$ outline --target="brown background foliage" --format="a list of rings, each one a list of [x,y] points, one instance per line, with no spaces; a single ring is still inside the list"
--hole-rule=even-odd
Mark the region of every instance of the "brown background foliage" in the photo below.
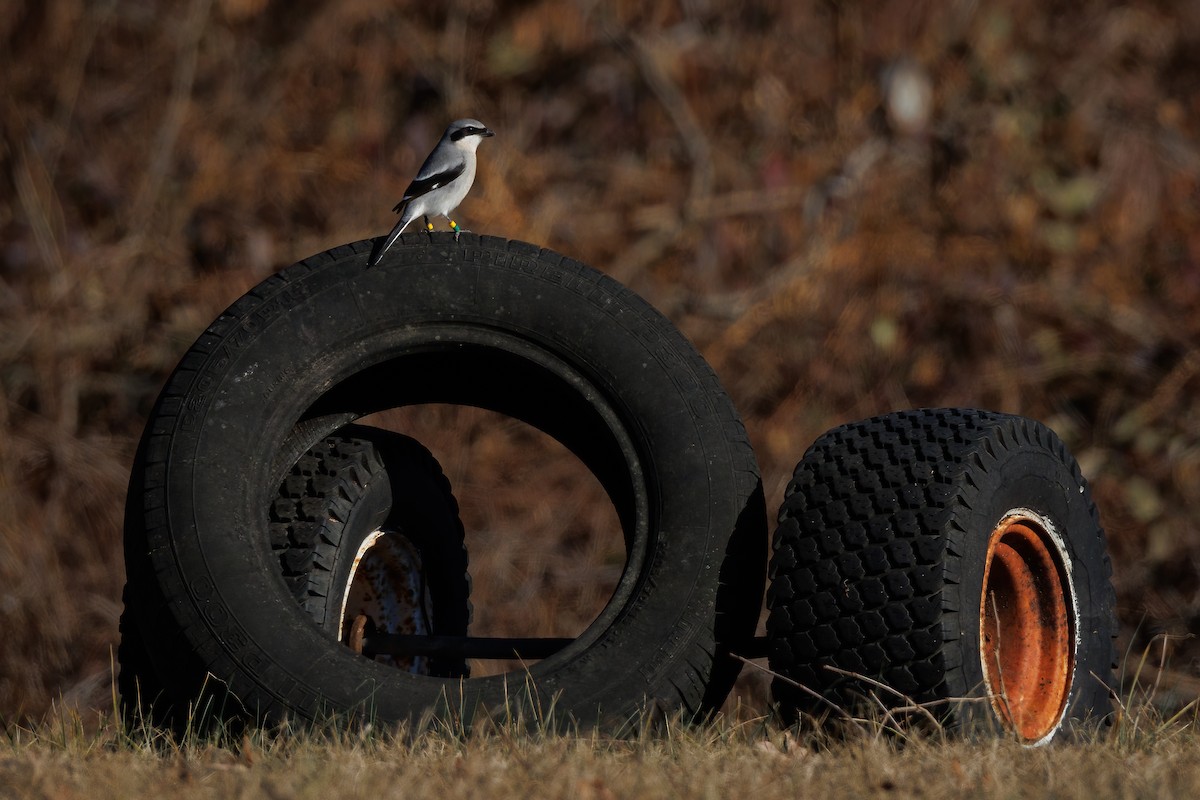
[[[275,269],[336,244],[382,233],[393,223],[388,210],[448,119],[476,115],[499,133],[483,145],[479,182],[460,212],[466,228],[543,244],[613,274],[668,314],[712,362],[749,426],[772,511],[803,449],[830,425],[904,407],[963,404],[1041,418],[1066,439],[1092,483],[1110,539],[1125,637],[1137,651],[1153,640],[1171,655],[1163,685],[1191,698],[1200,682],[1200,647],[1185,639],[1200,617],[1200,252],[1200,4],[1167,2],[910,0],[797,2],[421,2],[9,0],[0,10],[0,718],[41,714],[55,700],[85,708],[105,706],[122,581],[121,514],[134,445],[156,393],[185,348],[224,307]],[[456,485],[489,500],[465,509],[476,566],[520,566],[475,586],[478,607],[524,586],[519,612],[552,620],[596,601],[587,576],[611,580],[610,556],[589,544],[612,519],[594,486],[557,477],[555,461],[524,468],[508,462],[529,433],[469,417],[451,419],[457,450],[435,448]]]

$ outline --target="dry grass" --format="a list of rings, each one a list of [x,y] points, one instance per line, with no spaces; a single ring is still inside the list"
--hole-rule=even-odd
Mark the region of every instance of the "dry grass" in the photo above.
[[[1095,0],[1070,4],[900,1],[804,4],[469,2],[449,10],[441,4],[241,0],[136,3],[14,0],[0,11],[0,623],[0,719],[40,719],[55,702],[89,713],[105,706],[122,577],[120,518],[134,443],[157,390],[180,355],[219,310],[272,271],[329,246],[386,231],[395,197],[447,119],[473,114],[497,130],[460,219],[472,230],[542,243],[614,274],[668,314],[712,361],[749,426],[772,509],[804,447],[832,424],[913,405],[969,405],[1035,416],[1054,427],[1083,462],[1109,532],[1125,638],[1138,653],[1151,639],[1166,650],[1165,668],[1138,672],[1172,708],[1200,695],[1200,582],[1200,194],[1200,12],[1194,4]],[[521,568],[476,581],[476,601],[500,629],[525,607],[504,605],[516,587],[539,588],[537,618],[558,624],[603,594],[611,515],[571,465],[524,472],[505,445],[525,435],[482,427],[437,453],[453,469],[479,549],[473,563]],[[758,787],[863,778],[862,770],[827,768],[825,751],[793,760],[740,744],[706,764],[699,745],[680,740],[595,751],[555,791],[634,793],[638,758],[657,760],[678,787]],[[911,765],[888,749],[898,779],[1002,793],[1006,774],[1054,776],[1052,752],[1030,755],[997,743],[982,760],[915,747]],[[336,785],[268,747],[255,767],[222,769],[195,755],[189,792],[270,774],[298,793]],[[554,740],[530,767],[520,746],[494,741],[429,786],[431,792],[506,769],[525,774],[589,744]],[[1088,748],[1069,756],[1099,776],[1145,773],[1150,788],[1196,779],[1171,761],[1172,745],[1122,754],[1113,767]],[[87,787],[71,752],[38,744],[25,751],[24,792],[55,780],[65,794]],[[889,79],[907,64],[932,82],[928,123],[888,115]],[[96,747],[88,766],[133,783],[162,777],[129,749]],[[353,755],[361,779],[396,787],[419,760]],[[497,557],[519,531],[536,556]],[[1082,794],[1085,781],[1052,784]]]
[[[484,725],[468,731],[434,725],[399,731],[352,730],[334,724],[324,731],[255,730],[170,741],[147,729],[123,730],[105,720],[91,729],[73,714],[60,715],[33,728],[10,728],[0,746],[0,782],[7,797],[263,797],[317,798],[333,796],[390,797],[562,797],[577,800],[624,797],[938,797],[1171,798],[1196,796],[1200,788],[1200,740],[1193,720],[1165,720],[1146,705],[1139,705],[1106,736],[1072,745],[1029,749],[1011,741],[947,739],[938,729],[921,732],[888,730],[877,720],[862,721],[835,738],[809,720],[786,731],[761,718],[738,723],[722,719],[698,727],[665,720],[634,727],[635,735],[614,740],[594,732],[552,733],[538,726]]]

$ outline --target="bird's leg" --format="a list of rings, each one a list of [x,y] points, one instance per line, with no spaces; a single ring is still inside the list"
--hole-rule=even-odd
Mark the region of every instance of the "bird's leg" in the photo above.
[[[457,240],[462,230],[455,220],[450,219],[449,224],[452,231],[454,232],[455,238]]]
[[[425,228],[427,232],[432,232],[434,228],[433,224],[430,221],[428,215],[424,215]]]

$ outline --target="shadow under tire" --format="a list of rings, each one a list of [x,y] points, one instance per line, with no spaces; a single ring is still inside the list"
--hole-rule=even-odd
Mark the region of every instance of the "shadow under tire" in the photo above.
[[[1029,744],[1043,743],[1099,723],[1110,715],[1117,631],[1110,563],[1097,511],[1075,460],[1051,429],[1027,418],[970,409],[926,409],[898,412],[840,426],[822,435],[799,461],[786,493],[774,539],[767,601],[773,693],[785,718],[870,706],[878,710],[922,702],[954,730],[1003,731]]]
[[[167,689],[155,670],[140,631],[135,623],[130,606],[139,604],[130,597],[130,588],[127,583],[122,590],[123,609],[119,621],[119,631],[120,637],[117,652],[118,671],[117,687],[120,698],[119,712],[126,731],[133,731],[143,724],[170,726],[170,721],[162,715],[156,717],[152,711],[157,707],[166,708],[171,702]]]
[[[127,569],[137,597],[162,597],[163,608],[129,608],[157,667],[172,659],[156,642],[172,640],[197,668],[170,673],[183,698],[198,692],[205,675],[226,694],[210,707],[259,719],[315,720],[332,713],[391,721],[416,720],[428,711],[456,718],[517,704],[555,710],[555,722],[622,726],[650,701],[660,709],[698,715],[720,707],[741,668],[726,652],[748,646],[759,614],[765,577],[766,529],[760,478],[743,425],[709,366],[669,321],[626,288],[578,262],[527,244],[488,237],[414,234],[401,238],[376,268],[365,267],[372,241],[357,242],[316,255],[265,280],[220,316],[186,353],[160,395],[145,429],[131,479],[125,534]],[[286,473],[305,450],[345,424],[380,410],[424,403],[475,405],[524,421],[562,443],[592,471],[614,504],[626,550],[626,565],[611,599],[595,621],[570,644],[522,672],[462,680],[410,674],[363,658],[327,638],[294,599],[271,548],[269,508]]]

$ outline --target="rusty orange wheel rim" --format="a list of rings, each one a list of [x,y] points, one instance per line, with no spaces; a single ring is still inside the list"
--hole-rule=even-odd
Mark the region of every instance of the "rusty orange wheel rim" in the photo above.
[[[988,543],[980,611],[980,653],[988,695],[999,720],[1025,742],[1036,743],[1050,739],[1064,716],[1073,676],[1075,643],[1075,613],[1068,568],[1052,524],[1035,512],[1022,509],[1008,513],[992,531]]]

